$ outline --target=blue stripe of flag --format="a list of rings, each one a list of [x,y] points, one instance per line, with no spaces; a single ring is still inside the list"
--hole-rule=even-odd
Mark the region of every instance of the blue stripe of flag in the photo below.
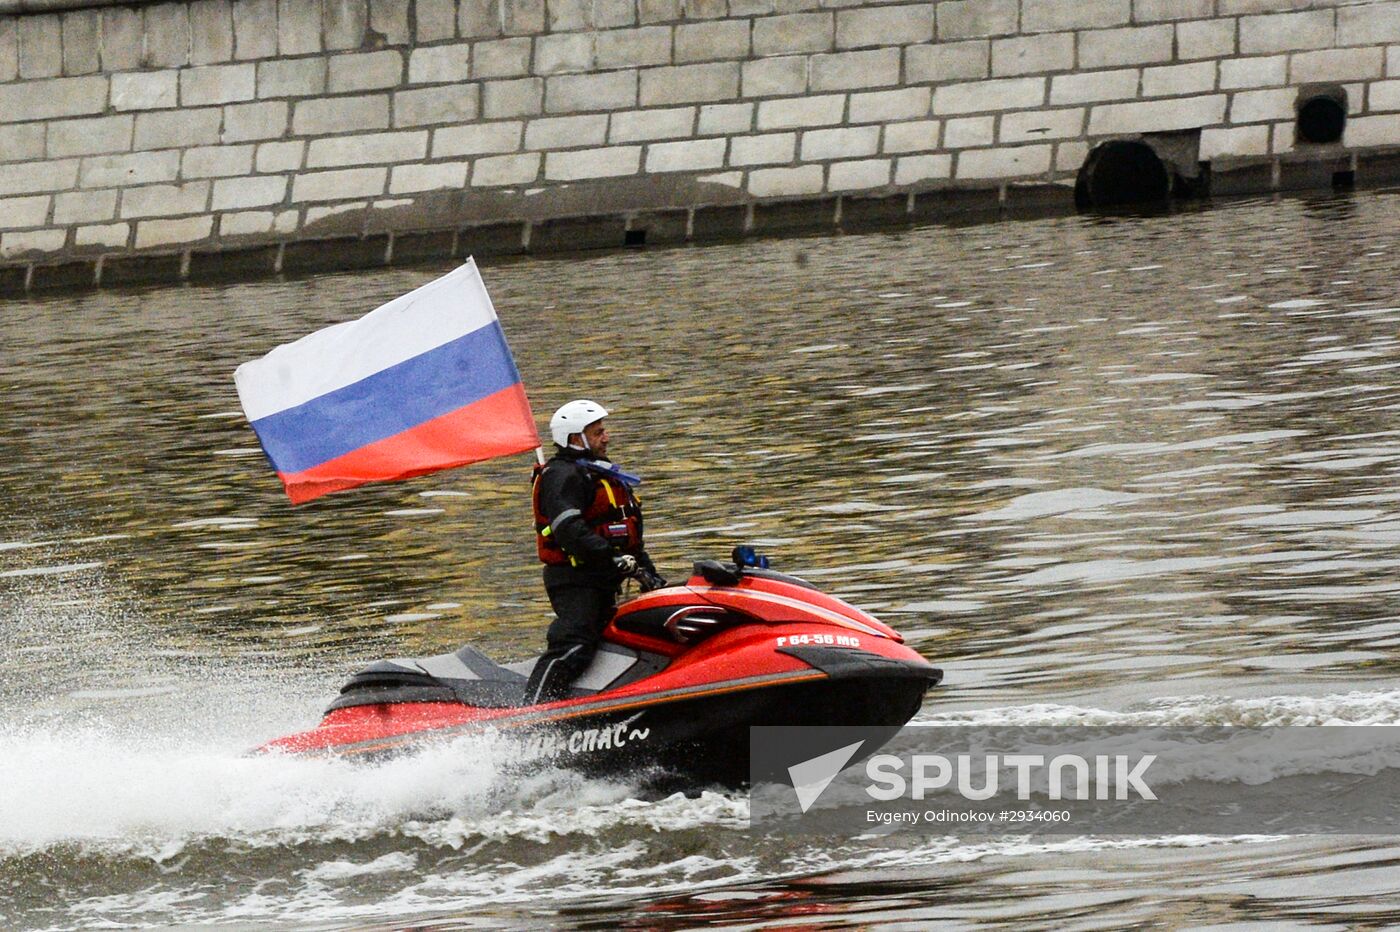
[[[520,379],[499,322],[493,323],[330,393],[251,422],[276,472],[287,474],[301,472],[459,409],[518,383]]]

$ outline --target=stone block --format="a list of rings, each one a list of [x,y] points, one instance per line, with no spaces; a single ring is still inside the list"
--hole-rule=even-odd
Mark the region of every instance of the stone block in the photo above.
[[[926,117],[930,112],[932,92],[928,87],[910,87],[894,90],[855,94],[851,94],[849,106],[849,123],[877,122],[882,123]]]
[[[714,170],[724,165],[727,143],[725,139],[717,138],[677,142],[656,143],[647,147],[645,166],[647,172],[669,172]]]
[[[844,9],[836,12],[835,46],[838,50],[932,42],[934,35],[934,3],[918,3],[909,5]]]
[[[1175,30],[1170,24],[1151,26],[1088,31],[1079,33],[1079,69],[1111,68],[1124,65],[1164,63],[1172,61]]]
[[[499,0],[501,7],[502,28],[505,35],[537,35],[545,31],[545,0]]]
[[[1222,157],[1244,157],[1269,155],[1270,128],[1266,124],[1241,127],[1221,127],[1205,129],[1201,133],[1199,149],[1199,158],[1205,162]]]
[[[1044,33],[1119,26],[1129,24],[1132,16],[1131,0],[1076,0],[1067,3],[1062,0],[1022,0],[1021,31],[1025,33]]]
[[[749,20],[739,19],[679,25],[675,27],[674,52],[676,64],[743,59],[749,55],[751,27]]]
[[[1136,69],[1055,75],[1051,80],[1049,104],[1053,106],[1107,101],[1130,100],[1137,97],[1141,73]]]
[[[616,28],[635,25],[637,20],[636,0],[592,0],[592,25],[598,29]]]
[[[760,102],[757,114],[757,129],[764,130],[826,126],[842,122],[846,104],[846,95],[819,95],[819,96]]]
[[[657,140],[687,138],[693,135],[696,119],[696,107],[685,107],[668,109],[618,112],[610,115],[608,142],[613,144]]]
[[[11,81],[18,77],[18,32],[15,17],[2,17],[0,21],[0,82]]]
[[[20,124],[0,124],[0,163],[12,162],[38,161],[45,157],[46,124],[36,122]]]
[[[9,259],[28,256],[40,257],[49,254],[57,253],[64,247],[67,237],[67,230],[32,230],[19,232],[6,232],[0,242],[0,256]]]
[[[642,146],[616,146],[603,148],[569,151],[553,151],[546,153],[544,177],[552,181],[570,181],[636,175],[640,170]]]
[[[810,57],[801,55],[792,55],[755,59],[741,63],[741,89],[743,97],[797,96],[807,91]]]
[[[696,207],[691,213],[690,222],[690,238],[695,241],[708,241],[740,237],[744,234],[748,210],[745,205],[705,206]],[[737,184],[732,185],[737,188],[742,185],[742,174]]]
[[[111,75],[111,108],[118,111],[153,109],[168,109],[178,106],[178,72],[174,70],[121,73]]]
[[[295,103],[292,120],[293,133],[299,136],[320,136],[339,132],[386,129],[390,126],[389,96],[385,95],[302,100]]]
[[[213,183],[212,209],[216,211],[237,210],[281,204],[285,200],[287,189],[287,177],[279,175],[265,175],[237,178],[224,178]]]
[[[460,190],[466,186],[468,163],[463,162],[411,165],[397,165],[392,168],[389,187],[389,194],[402,194],[445,189]]]
[[[637,0],[638,10],[638,21],[643,24],[680,20],[683,16],[683,0]]]
[[[62,16],[62,72],[67,75],[89,74],[100,70],[100,53],[99,36],[101,19],[98,10],[86,9],[67,12]]]
[[[896,47],[872,50],[813,55],[811,61],[810,85],[813,92],[892,86],[900,82],[901,51]]]
[[[210,216],[202,216],[171,220],[142,220],[136,225],[135,248],[140,249],[189,244],[208,239],[212,233],[214,217]]]
[[[815,161],[852,158],[874,154],[878,151],[880,128],[875,126],[809,130],[801,134],[800,161]]]
[[[547,219],[530,223],[529,252],[537,254],[617,247],[626,244],[626,223],[623,217],[615,216],[593,216],[587,217]]]
[[[528,78],[517,80],[487,82],[482,85],[482,115],[488,119],[494,119],[536,115],[543,111],[544,80],[540,78]]]
[[[799,53],[824,52],[834,48],[835,30],[835,16],[829,12],[818,12],[767,17],[754,20],[752,39],[753,55],[760,56]]]
[[[233,0],[193,0],[189,7],[189,15],[191,42],[190,53],[190,63],[194,65],[207,65],[232,61],[234,57],[234,40],[232,10]]]
[[[277,28],[278,50],[283,57],[318,53],[323,51],[321,31],[321,2],[302,0],[277,0]]]
[[[646,69],[641,72],[639,103],[643,107],[728,100],[738,97],[740,70],[738,61]]]
[[[105,190],[71,190],[55,196],[53,200],[53,222],[60,227],[70,227],[75,224],[98,224],[116,218],[116,188],[109,188]]]
[[[1388,115],[1360,117],[1349,119],[1344,132],[1343,143],[1346,147],[1359,149],[1368,148],[1395,148],[1397,138],[1396,117],[1392,114]]]
[[[306,161],[307,169],[415,161],[426,159],[428,148],[428,131],[385,133],[330,137],[310,141]]]
[[[990,116],[950,119],[944,124],[943,139],[943,149],[963,149],[991,146],[995,140],[995,118]]]
[[[110,117],[57,121],[49,124],[47,139],[47,154],[49,158],[61,158],[75,156],[128,152],[132,147],[134,119],[130,114]]]
[[[1133,0],[1132,21],[1141,24],[1163,21],[1188,20],[1192,19],[1203,20],[1213,17],[1216,13],[1214,0]]]
[[[329,92],[333,94],[394,87],[402,83],[404,74],[403,55],[397,50],[383,50],[383,51],[337,55],[329,58],[327,84]],[[467,74],[464,62],[460,76],[448,80],[464,80]]]
[[[547,150],[583,146],[601,146],[607,138],[608,116],[604,114],[595,115],[538,119],[529,122],[525,132],[525,148],[535,150]]]
[[[860,161],[838,162],[830,165],[828,171],[827,190],[833,192],[867,190],[889,186],[894,161],[887,159],[869,159]]]
[[[672,48],[671,27],[663,26],[651,26],[636,29],[616,30],[598,33],[596,40],[596,67],[601,69],[616,68],[633,68],[671,63]],[[537,39],[536,58],[536,72],[541,73],[539,43]],[[587,67],[593,67],[592,59]]]
[[[568,113],[582,111],[626,109],[637,106],[638,96],[637,72],[631,70],[588,74],[555,76],[546,79],[545,108],[546,113]]]
[[[251,62],[240,64],[203,66],[180,70],[180,99],[182,107],[195,107],[251,100],[256,96],[256,68]]]
[[[408,127],[467,122],[476,118],[479,112],[479,86],[474,83],[396,92],[393,98],[393,126],[398,127]]]
[[[268,101],[259,103],[225,106],[223,113],[223,130],[220,140],[224,144],[281,138],[287,134],[289,104],[283,101]],[[342,124],[339,129],[344,130],[364,128],[384,128],[379,126],[369,127],[354,127]],[[335,99],[334,103],[340,103],[343,99]]]
[[[170,216],[205,212],[209,206],[210,182],[203,180],[172,185],[162,184],[124,188],[121,196],[120,217],[125,220],[156,216]]]
[[[1004,114],[999,121],[998,143],[1005,146],[1029,142],[1075,138],[1084,135],[1086,108],[1078,107],[1068,109],[1031,111]]]
[[[934,155],[902,156],[896,160],[894,175],[894,184],[898,186],[912,186],[931,181],[949,180],[952,175],[952,156],[948,154],[936,154]]]
[[[758,169],[750,172],[747,179],[747,190],[751,196],[763,198],[774,197],[792,197],[822,193],[825,189],[824,169],[820,164],[791,167]]]
[[[0,123],[23,122],[56,118],[99,114],[105,112],[108,82],[106,76],[85,76],[12,83],[0,86]]]
[[[917,120],[908,122],[892,123],[884,127],[882,147],[881,151],[885,153],[911,153],[930,152],[939,148],[939,142],[942,125],[939,120]]]
[[[101,27],[100,54],[102,70],[109,73],[140,68],[144,42],[142,37],[143,21],[139,7],[108,7],[101,10]]]
[[[940,42],[959,39],[982,38],[1018,34],[1019,0],[949,0],[938,4],[936,14],[937,36]]]
[[[1141,92],[1143,97],[1175,96],[1180,97],[1209,93],[1215,89],[1217,78],[1215,61],[1206,61],[1179,65],[1145,68],[1142,73]]]
[[[327,88],[328,60],[320,57],[260,62],[257,66],[257,96],[263,99],[289,97],[316,97],[325,93]]]
[[[388,169],[384,167],[348,169],[300,174],[294,178],[291,199],[295,203],[342,200],[360,197],[375,197],[385,193]]]
[[[414,0],[414,20],[416,27],[416,42],[427,43],[452,39],[456,37],[457,19],[457,0]]]
[[[1055,146],[1055,171],[1062,174],[1075,175],[1087,160],[1090,150],[1089,144],[1082,140],[1060,142]]]
[[[1368,109],[1374,111],[1393,111],[1400,110],[1400,80],[1389,80],[1374,83],[1369,87],[1367,101]]]
[[[519,121],[472,123],[465,125],[440,128],[433,131],[431,154],[433,158],[515,152],[521,147],[523,124]]]
[[[730,141],[729,165],[739,167],[767,164],[786,164],[795,161],[797,136],[796,132],[785,132],[751,136],[735,136]]]
[[[1296,115],[1297,90],[1293,88],[1274,89],[1237,92],[1230,97],[1229,120],[1232,124],[1254,123],[1279,120],[1292,120]]]
[[[542,36],[535,39],[532,73],[542,75],[578,73],[592,71],[594,64],[594,37],[590,34],[577,33]]]
[[[720,19],[728,15],[728,5],[727,0],[685,0],[684,11],[686,18],[694,20],[703,19]]]
[[[456,238],[453,231],[447,231],[405,232],[397,233],[394,238],[391,262],[396,265],[410,265],[452,257]]]
[[[257,147],[255,159],[255,167],[258,172],[287,172],[296,171],[303,168],[306,143],[302,141],[261,142]]]
[[[909,46],[904,50],[906,80],[911,83],[941,83],[952,81],[986,78],[990,73],[990,42],[986,40],[971,40],[930,45]]]
[[[1236,28],[1233,20],[1202,20],[1177,23],[1176,28],[1177,59],[1183,61],[1212,58],[1218,59],[1233,57],[1236,53]]]
[[[524,76],[530,74],[532,47],[532,41],[528,38],[514,38],[475,43],[472,47],[471,74],[476,79]]]
[[[593,27],[593,0],[546,0],[546,19],[549,32],[585,31]]]
[[[701,135],[720,134],[724,135],[749,132],[753,127],[755,106],[751,103],[737,103],[735,104],[713,104],[700,107],[698,131]]]
[[[1334,44],[1336,32],[1334,22],[1335,10],[1328,9],[1243,17],[1239,20],[1239,53],[1246,55],[1328,48]]]
[[[184,110],[141,112],[136,115],[134,140],[133,147],[137,150],[171,149],[220,143],[220,130],[223,120],[221,110],[215,107]]]
[[[82,247],[96,247],[125,248],[129,241],[131,225],[126,223],[117,223],[101,225],[79,227],[75,232],[75,245]]]
[[[830,228],[836,223],[840,200],[835,196],[817,197],[808,196],[796,201],[776,201],[752,205],[750,232],[759,235],[771,235],[783,233],[806,232]],[[796,185],[805,179],[795,177],[790,180]],[[778,172],[786,170],[775,169],[766,171]]]
[[[365,47],[368,34],[370,10],[370,0],[322,0],[324,41],[327,51],[353,50]],[[381,38],[375,45],[387,44]]]
[[[1337,18],[1336,29],[1337,33],[1336,44],[1340,46],[1358,46],[1400,42],[1400,2],[1383,2],[1356,6],[1339,6],[1336,12]]]
[[[993,76],[1001,77],[1073,70],[1075,57],[1074,33],[1063,32],[1009,38],[994,40],[991,44],[991,72]]]
[[[1277,86],[1287,83],[1287,68],[1288,58],[1285,54],[1276,56],[1258,57],[1223,60],[1219,63],[1220,75],[1220,88],[1224,90],[1247,89]]]
[[[189,54],[191,42],[189,7],[182,1],[144,6],[144,18],[145,46],[143,62],[147,67],[183,67],[189,64]]]
[[[1384,73],[1384,50],[1379,47],[1346,48],[1297,53],[1291,56],[1289,80],[1294,85],[1324,82],[1368,81],[1380,78]]]
[[[51,199],[50,195],[40,195],[0,199],[0,229],[8,230],[44,226],[48,218]]]
[[[1046,144],[1003,148],[967,150],[958,154],[955,167],[955,177],[960,180],[1005,179],[1033,177],[1048,173],[1051,166],[1052,148]]]
[[[1097,136],[1193,129],[1219,125],[1224,122],[1227,100],[1227,95],[1218,94],[1194,98],[1175,100],[1161,100],[1102,105],[1091,109],[1089,135]]]
[[[1041,76],[997,79],[968,83],[943,85],[935,88],[932,109],[935,114],[954,114],[1025,109],[1041,106],[1045,99],[1047,80]]]
[[[234,35],[234,57],[238,60],[268,59],[277,55],[277,0],[237,0],[232,7]]]
[[[414,84],[459,82],[466,81],[471,73],[470,62],[471,46],[465,43],[415,48],[410,52],[408,66],[408,81]]]
[[[216,146],[191,148],[184,151],[181,159],[180,176],[186,180],[247,175],[252,172],[255,147],[251,145],[236,146]]]
[[[124,186],[173,181],[178,177],[181,152],[170,150],[157,152],[140,152],[124,155],[110,155],[87,157],[82,160],[81,171],[76,178],[68,173],[59,188],[64,189],[71,188],[76,180],[82,188],[92,189],[105,188],[119,188]],[[43,170],[51,175],[55,170],[50,165]],[[3,179],[0,177],[0,193],[4,192]]]
[[[504,34],[504,12],[502,7],[504,0],[478,0],[478,2],[459,3],[457,28],[459,36],[464,39],[479,38],[495,38]]]
[[[271,243],[246,248],[232,249],[226,247],[209,251],[193,250],[188,254],[187,277],[189,281],[243,280],[275,274],[279,248]],[[232,214],[219,218],[218,235],[222,237],[237,236],[240,223],[236,220],[230,222],[229,217],[244,217],[248,214]],[[268,212],[248,212],[267,218],[265,233],[270,229],[272,213]]]
[[[20,16],[16,21],[18,36],[18,72],[21,79],[53,77],[61,74],[63,69],[61,20],[58,15],[46,14]]]
[[[409,25],[409,0],[368,0],[368,21],[366,37],[376,47],[397,47],[409,45],[411,40]],[[459,30],[462,15],[491,5],[485,2],[475,3],[462,3],[459,7]],[[348,0],[354,4],[363,0]]]
[[[488,187],[533,184],[539,176],[542,156],[536,152],[511,155],[492,156],[476,160],[472,166],[471,183],[473,187]]]

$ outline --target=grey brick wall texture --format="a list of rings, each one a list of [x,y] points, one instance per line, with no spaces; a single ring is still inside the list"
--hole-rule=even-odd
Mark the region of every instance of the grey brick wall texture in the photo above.
[[[1301,160],[1338,161],[1400,149],[1400,0],[578,0],[194,0],[0,17],[0,266],[155,252],[214,252],[336,233],[406,233],[581,215],[760,203],[772,199],[897,196],[950,189],[1070,188],[1092,146],[1109,139],[1177,131],[1197,133],[1198,158],[1219,170]],[[1351,116],[1342,142],[1321,148],[1298,143],[1294,126],[1300,93],[1318,83],[1342,86]]]

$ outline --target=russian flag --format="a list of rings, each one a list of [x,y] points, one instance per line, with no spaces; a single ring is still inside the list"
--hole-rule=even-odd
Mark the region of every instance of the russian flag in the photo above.
[[[237,367],[235,381],[243,409],[293,504],[370,482],[397,480],[538,448],[539,440],[529,403],[497,316],[473,260],[462,267],[380,307],[360,319],[328,327]]]

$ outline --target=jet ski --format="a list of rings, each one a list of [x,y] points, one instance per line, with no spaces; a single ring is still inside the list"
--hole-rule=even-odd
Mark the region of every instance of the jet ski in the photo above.
[[[927,689],[941,682],[942,674],[884,623],[802,579],[747,562],[768,563],[736,548],[734,562],[699,561],[685,583],[655,590],[623,602],[605,628],[597,654],[563,700],[529,704],[524,689],[535,660],[502,665],[470,646],[436,657],[380,661],[351,676],[316,728],[270,741],[258,751],[303,755],[324,754],[363,759],[410,751],[428,742],[470,734],[501,736],[514,742],[510,755],[524,763],[541,759],[589,773],[636,773],[649,769],[702,782],[741,786],[749,780],[749,728],[764,725],[864,726],[886,741],[919,710]]]

